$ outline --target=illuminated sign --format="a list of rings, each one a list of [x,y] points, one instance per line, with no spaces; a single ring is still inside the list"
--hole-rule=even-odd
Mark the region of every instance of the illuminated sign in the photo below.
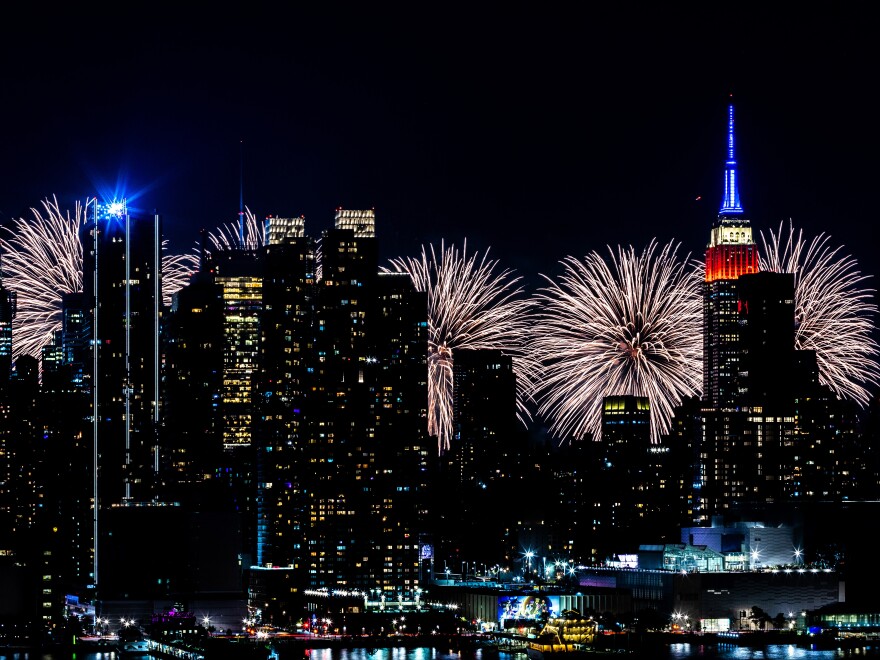
[[[529,595],[527,596],[500,596],[498,602],[498,620],[515,619],[533,620],[543,616],[552,616],[559,611],[559,596]]]

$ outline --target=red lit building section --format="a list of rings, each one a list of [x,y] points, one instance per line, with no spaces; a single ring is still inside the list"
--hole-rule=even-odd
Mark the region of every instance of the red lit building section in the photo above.
[[[742,274],[758,273],[759,267],[757,250],[755,244],[722,244],[707,248],[705,262],[705,282],[712,282],[718,280],[735,280]]]

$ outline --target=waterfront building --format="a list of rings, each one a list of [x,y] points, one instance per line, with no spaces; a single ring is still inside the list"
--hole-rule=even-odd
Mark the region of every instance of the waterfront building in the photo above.
[[[567,610],[575,610],[586,615],[612,615],[623,619],[651,611],[668,618],[668,623],[693,631],[715,632],[751,630],[759,625],[756,616],[760,610],[773,620],[782,617],[788,624],[793,615],[844,602],[846,590],[841,575],[833,570],[807,569],[746,571],[578,567],[578,582],[575,587],[546,585],[539,590],[528,584],[464,584],[432,587],[431,598],[460,603],[465,618],[483,621],[486,628],[507,629],[531,625],[543,615],[556,616]],[[707,567],[723,564],[719,553],[691,547],[684,554],[679,545],[662,546],[666,564],[673,567],[676,557],[690,557],[692,569],[697,567],[693,560],[699,556]],[[646,546],[646,555],[657,555],[654,546]]]

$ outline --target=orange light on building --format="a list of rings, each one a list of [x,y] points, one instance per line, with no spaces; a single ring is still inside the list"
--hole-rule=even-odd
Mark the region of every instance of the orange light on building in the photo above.
[[[755,244],[725,244],[709,247],[706,252],[705,267],[705,281],[710,282],[718,280],[733,280],[744,274],[755,273],[759,271],[758,255]]]

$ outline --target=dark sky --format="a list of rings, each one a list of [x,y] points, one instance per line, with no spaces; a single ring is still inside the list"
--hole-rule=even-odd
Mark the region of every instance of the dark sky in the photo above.
[[[469,248],[484,250],[529,279],[558,270],[558,260],[620,243],[642,247],[652,238],[681,240],[684,250],[701,256],[721,200],[727,99],[735,95],[742,202],[757,231],[791,219],[810,236],[826,231],[872,275],[878,272],[876,219],[880,177],[875,101],[878,61],[874,21],[864,2],[823,5],[821,11],[734,7],[734,3],[703,3],[687,9],[668,3],[614,3],[618,8],[597,10],[589,3],[510,3],[481,8],[472,4],[347,5],[320,3],[321,9],[261,10],[258,2],[236,10],[164,10],[162,5],[121,4],[114,15],[33,7],[31,16],[5,16],[0,48],[2,167],[0,174],[0,223],[24,214],[52,194],[66,207],[87,196],[124,190],[131,208],[161,212],[174,252],[190,251],[201,228],[212,229],[237,217],[242,182],[245,204],[257,215],[305,215],[307,232],[315,236],[332,223],[334,208],[375,208],[382,257],[416,255],[423,243],[468,240]]]

